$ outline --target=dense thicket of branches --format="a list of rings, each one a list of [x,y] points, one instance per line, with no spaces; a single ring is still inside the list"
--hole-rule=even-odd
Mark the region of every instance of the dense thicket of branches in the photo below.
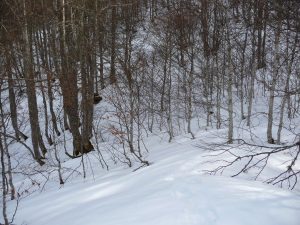
[[[51,147],[61,134],[69,129],[73,142],[73,154],[66,153],[71,157],[76,157],[89,152],[99,143],[91,140],[94,133],[101,133],[101,127],[95,127],[94,104],[103,90],[109,89],[110,96],[104,95],[105,100],[115,108],[115,124],[108,127],[109,132],[124,149],[124,161],[131,165],[130,156],[143,163],[148,164],[143,158],[141,147],[143,132],[158,129],[167,131],[170,141],[178,131],[184,130],[194,138],[191,122],[193,118],[205,117],[206,125],[218,128],[228,127],[228,144],[234,141],[234,121],[245,120],[251,127],[251,119],[257,88],[262,88],[263,94],[269,98],[266,140],[270,143],[280,144],[281,132],[284,127],[284,120],[299,116],[300,104],[300,70],[299,43],[300,22],[299,13],[300,5],[299,1],[269,0],[113,0],[5,0],[0,2],[0,88],[2,105],[9,106],[9,114],[2,113],[1,132],[1,146],[18,140],[28,150],[39,164],[43,165]],[[19,106],[25,100],[28,104],[28,114],[20,116]],[[280,99],[280,110],[273,108],[275,99]],[[30,124],[31,132],[23,129],[27,119]],[[234,113],[234,106],[240,108],[240,119]],[[279,119],[274,122],[274,110],[280,113]],[[28,136],[33,144],[28,146],[24,141]],[[274,135],[274,123],[278,126],[278,133]],[[57,99],[60,95],[63,99],[62,106]],[[8,163],[3,151],[3,160]]]

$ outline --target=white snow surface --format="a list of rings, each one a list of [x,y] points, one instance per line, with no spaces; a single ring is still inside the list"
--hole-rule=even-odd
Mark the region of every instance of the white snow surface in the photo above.
[[[162,136],[152,136],[146,140],[149,147],[149,154],[147,158],[152,164],[147,167],[143,167],[135,171],[123,165],[117,165],[109,171],[105,171],[94,165],[93,176],[90,172],[85,180],[80,176],[68,181],[62,188],[56,183],[48,184],[44,191],[40,193],[35,193],[21,200],[17,215],[14,224],[31,225],[160,225],[300,225],[300,192],[286,190],[260,182],[222,176],[210,176],[203,172],[206,153],[195,145],[203,135],[198,133],[195,140],[182,136],[168,144]],[[96,160],[89,156],[91,165],[97,164]],[[75,159],[65,163],[79,163]]]

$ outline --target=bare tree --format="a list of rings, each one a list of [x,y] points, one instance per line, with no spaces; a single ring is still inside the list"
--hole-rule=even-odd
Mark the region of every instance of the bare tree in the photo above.
[[[23,36],[25,41],[24,44],[24,72],[28,102],[29,115],[31,128],[31,136],[32,142],[35,158],[40,165],[44,164],[42,155],[40,154],[40,148],[44,157],[47,151],[45,147],[43,142],[39,124],[36,94],[35,83],[35,74],[33,68],[33,61],[31,41],[31,34],[30,25],[28,24],[27,7],[25,0],[23,2],[23,10],[24,21]]]
[[[231,157],[231,159],[221,159],[214,161],[209,162],[217,162],[221,164],[221,165],[212,170],[206,171],[211,174],[222,173],[224,172],[224,170],[240,162],[243,162],[243,164],[231,177],[235,177],[253,170],[255,174],[254,178],[258,179],[266,167],[272,157],[279,154],[285,153],[289,153],[289,159],[285,161],[286,169],[279,173],[273,176],[268,178],[265,182],[283,187],[283,185],[287,185],[287,187],[293,189],[297,183],[300,172],[299,168],[297,168],[296,163],[299,159],[300,151],[300,141],[287,145],[275,147],[275,146],[258,145],[256,144],[248,143],[242,139],[235,139],[234,141],[240,143],[232,147],[221,144],[216,145],[212,147],[217,154],[213,156],[223,156],[228,153]],[[249,150],[241,154],[234,150],[238,148],[245,148]]]

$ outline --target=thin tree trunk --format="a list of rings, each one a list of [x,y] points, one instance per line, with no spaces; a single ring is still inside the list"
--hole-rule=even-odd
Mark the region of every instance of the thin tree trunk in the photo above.
[[[218,65],[219,67],[218,62],[218,55],[215,56],[215,57],[216,72],[217,81],[217,86],[216,90],[217,94],[217,104],[216,108],[217,110],[216,114],[217,120],[217,129],[220,129],[221,127],[221,92],[219,72]]]
[[[116,81],[116,70],[115,66],[116,52],[116,35],[117,17],[117,7],[116,0],[112,0],[111,3],[111,41],[111,54],[110,67],[111,65],[110,72],[110,80],[111,84],[115,83]]]
[[[2,184],[2,213],[4,221],[4,225],[9,225],[9,223],[7,213],[6,196],[7,192],[6,187],[6,181],[5,170],[6,172],[5,166],[4,155],[5,155],[3,146],[2,142],[2,138],[0,133],[0,143],[1,161],[1,166]]]
[[[254,94],[254,85],[256,74],[257,65],[257,61],[255,55],[255,34],[253,31],[252,40],[252,60],[251,62],[252,64],[250,78],[250,89],[248,95],[248,101],[247,118],[247,126],[250,126],[251,120],[252,109]]]
[[[168,129],[169,137],[169,141],[170,143],[174,136],[173,125],[173,121],[172,104],[172,76],[171,72],[172,64],[172,54],[171,46],[169,46],[169,52],[168,57],[169,55],[168,75],[169,86],[168,89],[168,113],[167,117]],[[172,42],[168,43],[171,44],[171,43]]]
[[[192,99],[193,85],[192,85],[194,78],[194,52],[192,48],[191,57],[191,66],[188,81],[188,125],[187,130],[188,128],[188,133],[190,133],[192,137],[192,139],[195,139],[195,137],[191,129],[192,111]]]
[[[281,28],[281,23],[280,21],[276,30],[275,37],[275,50],[274,48],[275,54],[275,58],[273,62],[272,81],[271,80],[270,93],[269,100],[268,115],[267,134],[267,139],[268,143],[273,144],[274,144],[274,140],[272,136],[273,118],[274,99],[275,97],[275,88],[277,81],[279,66],[279,47]]]
[[[233,143],[233,102],[232,89],[233,75],[233,71],[231,57],[231,52],[230,47],[229,45],[228,56],[229,57],[228,64],[229,62],[228,69],[228,81],[227,85],[228,101],[228,107],[229,119],[228,138],[228,142],[229,144]]]
[[[16,139],[18,140],[22,137],[23,139],[27,139],[28,137],[21,132],[18,127],[18,118],[16,102],[16,98],[14,90],[14,82],[11,69],[11,56],[7,51],[6,53],[7,63],[7,67],[6,71],[7,71],[8,82],[9,96],[10,114],[11,119],[13,128],[15,132]]]
[[[52,82],[55,81],[55,78],[51,71],[52,71],[52,64],[49,56],[50,52],[50,49],[48,52],[48,44],[49,36],[46,34],[51,31],[47,32],[45,27],[44,26],[41,35],[43,35],[43,47],[44,57],[41,53],[41,58],[44,68],[46,68],[47,82],[47,92],[49,105],[49,109],[51,116],[51,120],[53,128],[58,136],[60,136],[60,133],[58,129],[57,123],[57,119],[54,111],[53,104],[54,99],[52,89]],[[57,62],[55,61],[58,59],[54,59],[54,64],[56,69],[58,70]],[[56,51],[54,54],[54,58],[56,58]]]
[[[291,58],[287,63],[287,73],[286,84],[284,90],[284,96],[283,96],[281,105],[280,110],[280,116],[277,134],[277,139],[276,143],[279,144],[281,143],[281,133],[283,126],[284,109],[285,109],[286,102],[289,101],[290,97],[289,89],[290,83],[290,79],[292,71],[292,68],[296,52],[296,47],[298,40],[298,33],[295,38],[295,41],[293,47],[292,46]],[[288,60],[289,58],[289,37],[287,37],[287,49],[286,53]]]
[[[15,188],[13,183],[12,168],[10,156],[8,148],[7,137],[4,135],[3,137],[1,140],[1,144],[4,151],[7,159],[7,163],[8,169],[7,168],[8,179],[8,183],[10,187],[11,196],[11,200],[15,199]],[[0,127],[2,127],[1,132],[3,128],[3,133],[6,134],[7,134],[7,132],[5,122],[3,107],[2,101],[0,100],[0,104],[1,122],[2,126],[1,125]],[[0,98],[1,100],[1,92],[2,90],[0,88]],[[2,144],[2,140],[3,138],[3,143]]]
[[[243,120],[245,119],[244,110],[244,82],[245,64],[245,56],[247,44],[248,36],[248,28],[246,31],[246,36],[245,36],[243,48],[242,53],[241,71],[240,88],[240,99],[241,115],[241,119]]]

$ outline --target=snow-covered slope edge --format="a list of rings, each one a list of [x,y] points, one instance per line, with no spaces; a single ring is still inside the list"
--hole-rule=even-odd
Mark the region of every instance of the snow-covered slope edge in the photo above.
[[[203,152],[193,144],[198,141],[185,138],[178,138],[171,144],[161,141],[159,137],[152,137],[148,141],[151,148],[149,159],[153,164],[133,172],[131,168],[118,167],[108,172],[95,171],[95,177],[84,180],[80,178],[70,181],[62,188],[53,187],[44,192],[22,200],[15,223],[27,225],[120,225],[176,225],[253,225],[298,225],[300,220],[300,196],[297,192],[293,192],[281,189],[255,181],[247,181],[225,177],[203,175]]]

